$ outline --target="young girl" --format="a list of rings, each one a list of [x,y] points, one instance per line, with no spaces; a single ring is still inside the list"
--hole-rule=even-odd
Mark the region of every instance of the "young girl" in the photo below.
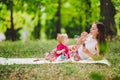
[[[69,50],[67,44],[68,46],[68,40],[69,42],[68,35],[66,34],[58,34],[57,37],[58,44],[56,48],[53,50],[52,51],[52,52],[45,55],[45,58],[51,61],[60,61],[65,60],[70,58],[70,54],[68,52]]]

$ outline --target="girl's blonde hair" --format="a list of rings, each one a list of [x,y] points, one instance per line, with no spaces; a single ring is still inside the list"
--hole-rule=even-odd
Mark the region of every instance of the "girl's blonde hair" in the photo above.
[[[69,36],[66,34],[57,34],[57,40],[59,43],[63,43],[62,42],[64,39],[65,38]]]

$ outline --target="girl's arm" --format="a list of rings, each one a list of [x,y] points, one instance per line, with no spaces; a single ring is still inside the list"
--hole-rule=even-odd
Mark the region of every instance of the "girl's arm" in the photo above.
[[[54,48],[52,51],[52,52],[56,52],[57,48]]]
[[[56,51],[56,53],[61,54],[66,51],[64,50],[66,49],[64,49]]]

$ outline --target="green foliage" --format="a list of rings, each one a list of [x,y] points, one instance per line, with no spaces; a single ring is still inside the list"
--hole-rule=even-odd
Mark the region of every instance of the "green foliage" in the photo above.
[[[5,16],[10,14],[8,13],[7,8],[4,4],[0,3],[0,32],[1,32],[5,33],[8,26],[7,23],[8,25],[8,17]]]
[[[70,37],[74,37],[75,33],[76,35],[80,35],[80,33],[86,30],[87,31],[89,31],[89,29],[91,25],[94,21],[99,21],[100,17],[98,16],[100,16],[99,11],[100,13],[99,5],[99,1],[93,0],[90,1],[90,5],[86,2],[88,1],[79,0],[81,1],[72,1],[70,0],[65,2],[64,1],[61,13],[62,15],[62,26],[65,27],[66,30],[69,30],[65,32],[67,32],[70,36]],[[96,13],[96,15],[93,14]],[[72,15],[71,13],[72,11]]]
[[[100,49],[100,54],[104,56],[107,52],[108,51],[108,47],[107,43],[102,43],[99,45]]]
[[[117,35],[120,36],[120,7],[119,3],[120,5],[120,0],[112,0],[112,1],[115,6],[116,11],[115,20],[117,31]]]
[[[14,27],[15,25],[14,29],[20,29],[19,33],[21,36],[23,32],[24,34],[24,31],[27,31],[28,33],[28,39],[32,39],[30,38],[34,35],[30,34],[33,32],[34,28],[37,24],[37,17],[35,17],[32,15],[28,14],[24,12],[25,13],[17,12],[15,13],[14,14]]]
[[[115,15],[115,19],[117,31],[117,35],[120,36],[120,13],[118,13]]]
[[[5,33],[8,27],[9,29],[10,27],[10,23],[11,25],[10,18],[9,8],[11,4],[13,7],[13,12],[14,28],[16,29],[21,28],[21,30],[27,29],[30,33],[30,39],[33,38],[35,32],[34,31],[35,27],[38,26],[40,27],[39,33],[41,38],[51,39],[55,38],[56,32],[57,22],[58,18],[56,15],[58,7],[58,0],[13,0],[13,5],[8,1],[10,0],[6,0],[1,2],[0,5],[0,31]],[[61,22],[61,31],[68,34],[69,36],[69,37],[73,38],[75,34],[76,35],[80,35],[81,32],[85,31],[89,31],[89,29],[92,23],[100,20],[101,16],[100,15],[100,4],[99,0],[64,0],[60,0],[61,2],[60,12]],[[119,26],[120,16],[119,11],[120,13],[120,7],[119,5],[120,1],[118,0],[112,0],[116,8],[116,13],[115,18],[117,30],[118,35],[120,35],[120,30]],[[22,30],[21,33],[23,32]]]
[[[45,2],[45,8],[46,16],[46,20],[50,20],[53,19],[55,14],[57,10],[58,5],[57,0],[52,1],[54,0],[49,0]]]

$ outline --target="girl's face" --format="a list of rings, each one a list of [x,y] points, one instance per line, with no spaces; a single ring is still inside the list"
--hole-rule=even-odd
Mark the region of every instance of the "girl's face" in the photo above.
[[[96,25],[97,24],[93,24],[90,30],[90,34],[94,36],[92,37],[97,37],[98,33],[99,35],[98,29]]]
[[[69,40],[67,36],[65,37],[64,38],[63,42],[66,46],[68,44]]]

